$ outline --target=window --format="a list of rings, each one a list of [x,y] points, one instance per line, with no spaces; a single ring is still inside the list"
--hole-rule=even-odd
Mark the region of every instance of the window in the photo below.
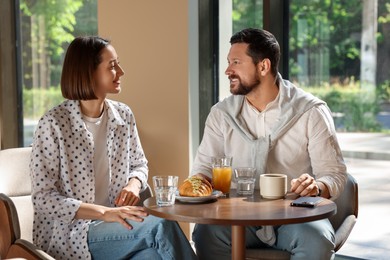
[[[21,47],[21,71],[18,73],[21,75],[23,114],[23,146],[27,146],[31,144],[36,125],[40,117],[48,110],[54,106],[59,104],[63,100],[60,88],[60,80],[63,60],[66,48],[73,39],[75,37],[79,35],[97,35],[97,0],[80,0],[34,1],[20,0],[20,34],[22,46]]]
[[[218,100],[221,100],[230,95],[228,78],[225,74],[225,70],[227,66],[227,57],[230,47],[230,38],[232,34],[248,27],[261,28],[263,27],[263,0],[220,0],[219,3],[219,25],[219,76],[219,87],[218,91],[219,95]]]
[[[224,74],[226,66],[226,56],[230,48],[229,39],[232,34],[246,27],[253,27],[264,28],[274,33],[280,43],[282,51],[282,60],[279,68],[283,76],[296,84],[326,101],[332,110],[337,130],[344,132],[374,132],[387,131],[390,127],[390,73],[388,69],[390,62],[389,50],[390,42],[390,0],[384,0],[362,1],[358,0],[350,1],[335,0],[331,1],[322,0],[314,1],[297,0],[285,1],[249,0],[233,0],[229,1],[219,0],[219,43],[218,48],[219,52],[218,75],[218,101],[230,95],[227,78]],[[285,13],[275,14],[281,10]]]
[[[316,1],[290,0],[289,69],[290,80],[305,89],[326,101],[333,112],[337,130],[345,132],[371,132],[384,131],[390,127],[386,117],[388,110],[390,87],[390,74],[387,69],[390,62],[389,50],[390,42],[390,1],[381,0],[365,1],[356,0],[352,1],[335,0],[331,1]]]

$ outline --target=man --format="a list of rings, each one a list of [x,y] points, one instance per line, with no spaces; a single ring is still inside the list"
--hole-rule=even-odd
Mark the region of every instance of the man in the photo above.
[[[324,102],[296,87],[287,80],[283,80],[278,72],[278,65],[280,57],[280,46],[272,34],[264,30],[248,28],[237,33],[230,39],[231,47],[227,57],[228,66],[225,72],[230,81],[230,90],[233,95],[220,102],[213,107],[207,119],[203,138],[197,153],[191,175],[201,175],[211,180],[211,157],[224,156],[233,156],[233,167],[255,167],[257,171],[257,188],[259,175],[267,172],[286,173],[291,183],[290,191],[302,196],[320,196],[332,199],[337,198],[343,189],[346,182],[346,169],[337,140],[333,121],[330,111]],[[246,248],[271,247],[288,251],[292,254],[291,259],[332,259],[334,254],[334,231],[328,219],[306,223],[271,227],[247,227],[246,232]],[[197,224],[194,230],[193,237],[199,259],[231,259],[231,227]]]

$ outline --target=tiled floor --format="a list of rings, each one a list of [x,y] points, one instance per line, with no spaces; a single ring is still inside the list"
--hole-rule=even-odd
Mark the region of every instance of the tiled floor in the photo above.
[[[386,260],[390,259],[390,225],[389,221],[390,211],[390,160],[373,160],[349,158],[345,158],[348,167],[348,171],[356,178],[359,186],[359,213],[357,222],[345,245],[337,252],[337,255],[353,257],[364,259]],[[371,153],[375,152],[380,153],[380,148],[385,153],[390,151],[390,144],[384,145],[388,139],[383,141],[377,136],[373,136]],[[347,144],[347,138],[339,138],[342,150],[353,145],[358,146],[359,142],[348,139],[349,144]],[[378,143],[377,147],[374,143]]]

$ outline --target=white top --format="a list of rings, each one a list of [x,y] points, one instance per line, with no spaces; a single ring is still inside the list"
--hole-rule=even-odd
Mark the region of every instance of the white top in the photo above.
[[[249,132],[257,139],[261,137],[265,137],[271,131],[270,129],[275,123],[279,115],[279,111],[275,108],[277,105],[277,99],[269,103],[266,107],[262,112],[259,111],[249,103],[245,97],[244,105],[242,109],[241,114],[245,120]]]
[[[108,159],[107,142],[107,114],[104,110],[101,116],[97,118],[93,118],[83,115],[83,120],[86,125],[87,130],[92,134],[94,143],[94,161],[93,161],[95,176],[95,204],[107,206],[111,206],[110,205],[108,197],[109,183],[110,178],[109,175]]]

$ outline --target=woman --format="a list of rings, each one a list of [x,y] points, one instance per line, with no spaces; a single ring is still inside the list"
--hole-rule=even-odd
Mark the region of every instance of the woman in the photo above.
[[[94,36],[74,38],[67,51],[64,62],[61,80],[61,90],[66,101],[50,110],[40,120],[34,138],[30,169],[32,181],[32,199],[35,212],[33,234],[34,243],[57,259],[189,259],[196,258],[190,245],[177,223],[168,221],[147,215],[143,208],[135,205],[139,202],[139,194],[147,185],[148,170],[147,163],[137,132],[134,116],[129,107],[121,103],[106,99],[107,94],[115,94],[121,91],[120,79],[124,72],[119,64],[118,55],[108,40]]]

